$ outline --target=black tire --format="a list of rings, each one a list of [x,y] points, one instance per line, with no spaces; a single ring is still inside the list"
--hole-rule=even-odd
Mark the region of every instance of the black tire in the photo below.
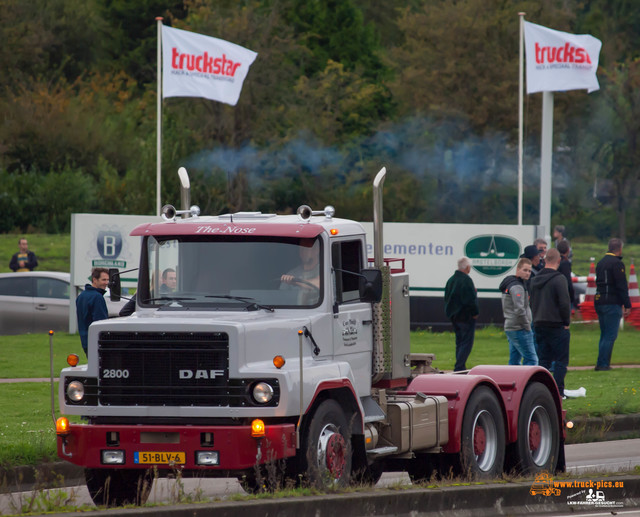
[[[347,419],[340,405],[335,400],[325,400],[317,408],[306,430],[299,453],[299,473],[312,485],[320,488],[343,487],[348,486],[351,478],[352,454],[350,435]]]
[[[426,454],[418,454],[415,458],[410,461],[407,467],[407,472],[413,484],[418,484],[430,481],[434,476],[436,477],[439,475],[436,463],[433,460],[432,455]]]
[[[351,484],[354,486],[375,486],[380,479],[383,473],[383,466],[379,461],[360,469],[352,471],[351,478]]]
[[[94,503],[98,506],[116,507],[128,504],[141,505],[146,502],[150,493],[152,481],[149,471],[136,469],[129,470],[125,469],[85,469],[85,477],[87,488]]]
[[[460,473],[473,479],[485,479],[498,477],[502,474],[504,463],[506,442],[503,413],[496,396],[492,390],[485,386],[479,386],[471,395],[466,405],[462,424],[461,437],[462,442],[459,457]]]
[[[553,398],[548,388],[539,382],[532,382],[525,390],[520,406],[518,418],[518,437],[515,450],[516,454],[516,462],[515,466],[518,471],[525,474],[533,474],[544,471],[554,473],[558,461],[560,442],[560,432],[557,411]]]

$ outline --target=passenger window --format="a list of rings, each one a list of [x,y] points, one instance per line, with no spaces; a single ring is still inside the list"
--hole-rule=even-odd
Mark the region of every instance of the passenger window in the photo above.
[[[69,284],[61,280],[48,278],[36,278],[36,296],[44,298],[69,299]]]
[[[32,279],[29,275],[24,277],[0,279],[0,295],[9,296],[18,296],[33,297]]]
[[[336,296],[338,303],[342,303],[346,302],[359,300],[359,277],[362,267],[362,243],[359,239],[355,241],[346,241],[334,242],[332,246],[332,263],[335,270]]]

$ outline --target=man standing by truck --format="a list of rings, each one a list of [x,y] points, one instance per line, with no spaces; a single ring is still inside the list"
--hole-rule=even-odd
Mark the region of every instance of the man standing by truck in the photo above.
[[[109,281],[109,274],[107,268],[93,268],[91,277],[92,283],[85,285],[85,290],[80,294],[76,300],[76,304],[78,327],[82,348],[88,357],[88,329],[92,322],[108,318],[108,311],[104,297]]]
[[[526,288],[526,284],[531,274],[532,263],[528,258],[520,258],[516,266],[516,274],[505,277],[499,287],[502,294],[502,307],[505,320],[504,327],[509,344],[509,365],[538,365],[538,359],[535,349],[532,327],[532,316],[529,304],[529,294]]]
[[[452,321],[456,337],[456,360],[454,371],[461,371],[466,369],[466,361],[471,352],[474,340],[476,320],[479,313],[476,289],[470,276],[471,262],[467,257],[463,257],[458,260],[458,268],[447,282],[445,289],[445,311],[447,318]]]
[[[599,352],[595,371],[606,371],[611,370],[610,362],[614,344],[617,336],[624,305],[624,316],[628,315],[631,309],[624,263],[622,261],[622,254],[623,242],[617,238],[611,238],[608,244],[608,251],[596,266],[596,293],[594,303],[596,312],[598,316],[601,332],[599,344]]]
[[[539,365],[550,370],[553,363],[553,373],[560,395],[564,396],[564,384],[569,358],[571,303],[566,279],[563,274],[557,271],[561,258],[557,249],[553,248],[547,252],[545,268],[532,279],[530,298],[538,353]]]

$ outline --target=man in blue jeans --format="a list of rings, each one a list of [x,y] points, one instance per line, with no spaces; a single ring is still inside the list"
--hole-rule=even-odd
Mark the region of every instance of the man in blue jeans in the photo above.
[[[624,305],[624,316],[628,315],[631,309],[631,304],[628,292],[628,287],[622,255],[623,242],[617,238],[611,238],[608,244],[608,251],[596,266],[596,293],[594,301],[595,309],[598,316],[601,332],[599,344],[599,352],[595,371],[606,371],[611,370],[610,362],[614,344],[617,336]]]
[[[520,258],[516,266],[516,274],[505,277],[499,287],[502,294],[501,300],[504,318],[504,328],[509,344],[509,365],[538,365],[538,359],[534,345],[533,332],[531,327],[532,317],[529,301],[529,294],[526,288],[526,284],[531,274],[532,264],[530,259]]]
[[[530,299],[538,351],[539,365],[549,370],[553,363],[553,373],[560,395],[564,397],[564,384],[569,358],[571,303],[566,279],[564,275],[557,271],[561,260],[560,253],[554,248],[547,252],[545,268],[532,279]]]
[[[462,371],[466,369],[466,361],[471,352],[474,340],[476,319],[479,313],[476,289],[470,276],[471,262],[467,257],[462,257],[457,261],[458,268],[447,282],[445,289],[445,314],[452,322],[456,337],[456,362],[453,371]]]

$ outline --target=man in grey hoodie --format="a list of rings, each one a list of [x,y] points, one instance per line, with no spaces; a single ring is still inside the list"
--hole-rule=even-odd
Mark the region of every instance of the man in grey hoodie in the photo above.
[[[538,350],[539,365],[549,369],[553,363],[553,375],[561,396],[564,396],[564,381],[569,359],[569,353],[571,304],[566,277],[557,271],[561,258],[557,249],[553,248],[547,252],[545,268],[532,279],[530,297],[534,328]]]
[[[505,320],[504,327],[509,344],[509,365],[538,365],[538,359],[534,345],[533,332],[531,327],[532,315],[529,303],[529,294],[526,288],[526,284],[531,274],[532,262],[526,258],[521,258],[518,262],[516,268],[516,274],[505,277],[499,287],[502,294],[502,307]]]

